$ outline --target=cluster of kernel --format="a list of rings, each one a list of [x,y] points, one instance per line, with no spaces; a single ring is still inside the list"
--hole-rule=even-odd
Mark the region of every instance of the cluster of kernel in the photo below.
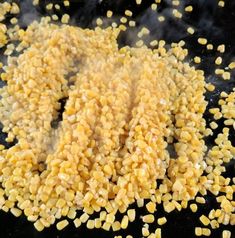
[[[146,198],[152,199],[146,206],[149,213],[142,217],[144,224],[141,235],[151,238],[161,238],[161,229],[157,228],[155,233],[150,233],[149,226],[155,219],[156,204],[163,203],[164,209],[167,213],[187,207],[188,201],[195,198],[197,203],[205,203],[205,199],[196,194],[206,195],[208,190],[216,196],[221,209],[212,210],[209,215],[200,217],[201,224],[216,229],[221,225],[234,224],[234,203],[233,199],[234,187],[229,178],[225,178],[220,174],[225,171],[223,163],[227,163],[235,156],[234,148],[228,138],[229,129],[225,128],[215,141],[216,145],[206,154],[207,149],[202,137],[213,132],[205,127],[205,122],[202,118],[206,105],[203,95],[206,89],[211,92],[216,88],[211,84],[205,84],[203,73],[182,62],[188,52],[180,47],[185,43],[173,44],[171,49],[167,53],[164,40],[152,40],[150,46],[159,48],[153,51],[145,49],[143,37],[150,34],[150,30],[145,27],[140,29],[136,45],[139,49],[125,47],[118,52],[116,40],[119,30],[125,31],[128,27],[136,27],[131,10],[127,9],[121,18],[119,27],[114,21],[111,29],[90,31],[73,28],[59,27],[47,23],[52,19],[56,22],[60,18],[56,14],[45,18],[41,24],[34,23],[25,31],[19,29],[16,18],[12,18],[10,22],[15,26],[8,30],[4,24],[0,24],[0,48],[7,43],[7,36],[12,40],[18,39],[22,42],[17,46],[16,51],[27,49],[19,58],[9,57],[9,63],[1,77],[9,85],[1,91],[2,98],[0,112],[3,131],[8,133],[7,141],[11,142],[17,137],[18,143],[10,149],[6,150],[1,145],[1,168],[3,189],[0,190],[0,204],[3,211],[10,211],[17,217],[23,212],[39,231],[52,224],[63,216],[73,219],[76,228],[85,222],[88,229],[99,228],[116,231],[127,228],[129,222],[134,222],[136,211],[127,207],[137,200],[138,207],[143,206]],[[221,93],[220,108],[212,109],[215,119],[225,118],[225,126],[234,126],[234,93],[227,94]],[[63,119],[55,131],[50,123],[57,118],[60,105],[59,100],[68,96]],[[1,21],[7,13],[18,14],[20,8],[15,4],[4,3],[0,7]],[[215,73],[227,80],[231,77],[229,70],[235,68],[233,61],[226,69],[216,69]],[[182,13],[178,8],[180,1],[171,1],[174,8],[172,14],[177,18],[182,18]],[[195,227],[195,234],[208,236],[212,233],[209,228]],[[211,50],[214,46],[207,43],[207,38],[200,37],[197,42]],[[171,158],[166,147],[172,143],[178,158]],[[60,231],[70,223],[66,219],[57,223],[57,227]],[[4,55],[11,55],[15,48],[14,44],[8,44]],[[46,6],[46,10],[60,9],[60,5],[50,3]],[[68,24],[70,17],[65,13],[60,20],[63,24]],[[120,222],[114,218],[117,211],[125,214]],[[161,1],[157,0],[150,6],[154,12]],[[168,221],[163,217],[157,220],[159,227]],[[225,53],[225,45],[219,45],[217,49],[219,53]],[[100,217],[90,220],[90,215],[100,211]],[[218,56],[215,61],[216,66],[222,64],[222,57]],[[190,4],[183,9],[189,13],[194,10]],[[156,178],[162,178],[163,182],[157,189]],[[197,212],[197,205],[192,203],[190,207],[193,212]],[[77,210],[83,210],[83,216],[76,218]],[[222,236],[227,238],[231,236],[230,232],[225,230]],[[97,18],[96,24],[102,27],[103,19]],[[189,27],[186,32],[194,34],[194,28]],[[113,12],[109,10],[106,17],[111,19]],[[213,121],[210,126],[214,130],[218,125]],[[195,57],[195,63],[201,63],[200,57]],[[160,22],[165,20],[165,16],[158,16]],[[69,7],[69,1],[63,1],[64,6]],[[222,7],[224,2],[219,1],[218,5]],[[205,170],[208,176],[201,176]],[[32,1],[36,6],[40,1]],[[217,195],[226,192],[225,196]],[[75,42],[82,36],[82,40]],[[173,143],[174,138],[178,143]],[[75,76],[67,78],[71,74]]]

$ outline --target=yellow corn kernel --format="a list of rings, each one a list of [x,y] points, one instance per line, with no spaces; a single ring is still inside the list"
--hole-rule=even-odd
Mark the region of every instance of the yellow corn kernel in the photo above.
[[[44,228],[44,227],[40,220],[38,220],[34,223],[34,227],[35,227],[37,231],[41,232]]]
[[[61,221],[56,224],[56,228],[59,230],[61,230],[65,228],[69,223],[67,220],[63,220]]]
[[[73,221],[76,228],[80,227],[81,225],[82,224],[80,219],[78,218],[77,218]]]
[[[150,201],[150,203],[149,201],[146,205],[146,209],[147,207],[148,212],[153,213],[155,212],[156,208],[156,203]]]
[[[136,212],[135,209],[129,209],[127,212],[128,217],[130,222],[133,222],[134,221],[136,216]]]
[[[198,38],[198,43],[202,45],[206,45],[207,43],[207,39],[205,38]]]
[[[190,4],[189,6],[185,7],[185,11],[188,12],[192,12],[193,8]]]
[[[187,30],[188,33],[190,34],[194,34],[195,32],[195,31],[192,27],[188,27]]]
[[[151,214],[149,214],[142,217],[143,222],[148,223],[153,223],[155,219],[153,215]]]
[[[105,222],[104,223],[102,226],[103,229],[107,231],[111,230],[110,229],[111,225],[112,224]]]
[[[126,229],[128,226],[128,224],[129,220],[127,215],[124,215],[121,222],[121,227],[122,229]]]
[[[202,228],[202,235],[206,236],[210,236],[211,234],[211,230],[207,228]]]
[[[157,223],[160,225],[164,225],[167,221],[168,220],[164,217],[160,217],[162,218],[158,218]]]
[[[89,218],[89,215],[87,213],[83,213],[80,218],[81,223],[86,223]]]
[[[10,210],[12,214],[16,217],[19,217],[22,213],[22,211],[20,209],[16,208],[11,208]]]
[[[195,227],[195,235],[198,236],[202,236],[202,228],[200,227]]]
[[[198,206],[197,208],[197,204],[191,204],[190,207],[191,211],[195,213],[196,211],[197,213]]]
[[[86,227],[89,229],[94,229],[95,227],[95,221],[93,220],[88,220],[86,224]]]
[[[223,230],[222,234],[222,238],[230,238],[231,236],[231,231],[227,230]]]
[[[208,226],[210,224],[210,220],[204,215],[203,215],[199,218],[203,225]]]
[[[143,227],[142,230],[142,235],[145,237],[149,236],[150,233],[148,228],[147,227]]]

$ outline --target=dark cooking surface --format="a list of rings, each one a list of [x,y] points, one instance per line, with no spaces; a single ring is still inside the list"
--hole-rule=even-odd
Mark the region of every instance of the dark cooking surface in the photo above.
[[[158,8],[158,12],[166,16],[166,21],[162,23],[157,23],[156,16],[149,8],[150,4],[155,1],[145,0],[141,0],[144,2],[141,6],[135,7],[135,0],[105,0],[101,1],[95,0],[70,0],[71,4],[69,12],[75,21],[77,25],[84,27],[92,27],[96,16],[105,16],[107,9],[113,10],[116,15],[122,14],[125,9],[131,9],[134,13],[134,17],[137,21],[137,26],[141,26],[146,25],[151,31],[151,39],[158,38],[164,39],[168,42],[177,41],[181,39],[185,40],[190,53],[189,61],[196,55],[202,56],[202,64],[199,66],[204,70],[208,82],[212,82],[218,87],[213,93],[207,93],[206,97],[209,102],[208,108],[215,107],[219,92],[224,91],[230,92],[235,85],[235,70],[232,74],[232,80],[224,82],[214,75],[214,71],[215,67],[213,62],[218,53],[214,50],[210,52],[206,51],[204,46],[197,45],[197,38],[204,35],[210,42],[216,45],[226,43],[226,52],[223,57],[225,65],[233,59],[235,59],[235,0],[226,1],[225,8],[219,8],[217,5],[218,0],[200,0],[182,1],[186,5],[189,3],[193,5],[194,9],[193,13],[184,14],[183,19],[178,20],[171,15],[168,1],[163,1],[160,8]],[[138,209],[134,206],[137,210],[137,218],[135,222],[129,225],[128,229],[114,234],[111,232],[106,232],[102,230],[87,230],[84,225],[80,229],[75,229],[72,223],[62,232],[57,231],[54,226],[39,233],[34,229],[33,224],[27,221],[25,217],[15,218],[11,214],[0,211],[0,238],[6,238],[41,237],[46,238],[63,237],[75,238],[79,237],[84,238],[110,238],[119,235],[125,236],[131,235],[135,238],[140,238],[142,223],[138,217],[146,212],[144,208]],[[199,210],[195,215],[188,208],[180,212],[174,211],[170,215],[164,213],[161,206],[157,206],[156,219],[165,215],[168,221],[162,228],[162,238],[181,238],[195,237],[194,232],[195,226],[201,226],[199,220],[200,214],[207,214],[212,209],[217,207],[215,199],[213,195],[208,194],[205,205],[199,205]],[[23,8],[23,12],[20,16],[22,26],[26,26],[32,19],[37,18],[46,14],[45,7],[46,0],[36,9],[31,4],[31,0],[20,1]],[[136,28],[124,34],[120,35],[119,41],[120,45],[132,44],[135,37]],[[219,238],[223,229],[229,229],[232,233],[232,238],[235,238],[235,228],[231,226],[221,226],[221,229],[213,230],[211,237],[215,238]],[[226,177],[235,177],[235,163],[234,160],[226,166],[227,170],[224,175]],[[188,25],[192,25],[198,32],[192,36],[187,34],[186,30]],[[235,145],[235,133],[231,128],[231,141]],[[206,139],[208,145],[212,145],[215,136]],[[205,116],[207,123],[211,121],[210,114],[206,111]],[[0,142],[4,143],[4,133],[0,134]],[[156,229],[156,223],[149,228]],[[221,132],[218,128],[216,132]]]

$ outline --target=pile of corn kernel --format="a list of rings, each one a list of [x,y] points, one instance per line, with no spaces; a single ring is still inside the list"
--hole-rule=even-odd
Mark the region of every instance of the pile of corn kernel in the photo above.
[[[12,40],[19,40],[17,47],[9,43],[4,55],[9,55],[7,65],[3,66],[4,72],[0,77],[7,85],[0,89],[0,120],[3,126],[3,132],[7,133],[7,142],[18,141],[15,145],[8,149],[1,145],[0,158],[0,209],[18,217],[23,213],[34,225],[37,230],[41,231],[55,223],[58,230],[64,229],[71,219],[77,228],[84,222],[88,229],[98,228],[116,231],[127,228],[129,223],[137,219],[135,210],[128,207],[136,202],[139,207],[146,206],[148,213],[141,218],[143,221],[142,236],[152,238],[161,238],[161,226],[168,222],[165,217],[158,218],[155,233],[149,232],[149,223],[155,223],[155,214],[158,204],[162,204],[166,213],[187,208],[189,200],[196,200],[189,206],[193,213],[197,211],[197,204],[203,204],[207,201],[202,197],[209,191],[215,195],[220,208],[199,217],[203,227],[195,227],[195,236],[210,236],[212,229],[216,229],[222,224],[235,225],[235,203],[233,197],[235,189],[234,180],[221,176],[225,169],[224,165],[235,157],[235,148],[229,139],[229,132],[231,125],[235,130],[235,93],[221,93],[219,102],[220,108],[211,108],[209,112],[215,116],[208,129],[203,117],[207,104],[204,97],[206,90],[213,91],[215,86],[206,84],[203,71],[197,70],[184,60],[188,52],[183,47],[183,43],[172,43],[171,48],[166,50],[164,41],[154,41],[150,43],[156,49],[150,50],[141,39],[136,43],[137,48],[125,47],[118,49],[117,38],[120,32],[125,30],[125,20],[121,18],[121,25],[105,28],[97,27],[93,30],[79,28],[67,25],[69,17],[66,13],[61,19],[62,25],[52,24],[49,16],[38,22],[33,22],[25,31],[16,26],[8,30],[4,24],[0,23],[0,47]],[[216,138],[214,147],[207,148],[203,137],[213,134],[213,130],[218,127],[217,120],[225,118],[223,131]],[[0,16],[12,10],[9,3],[0,6]],[[58,118],[61,107],[61,100],[67,98],[61,122]],[[145,27],[140,30],[138,37],[149,34],[149,30]],[[223,238],[229,238],[232,234],[224,229]],[[198,44],[207,44],[207,40],[199,37]],[[21,54],[16,57],[11,55],[14,49]],[[123,214],[121,220],[116,218],[117,212]],[[180,19],[181,13],[177,10],[174,15]],[[133,14],[128,10],[124,13],[128,17]],[[102,20],[97,18],[97,25],[102,25]],[[95,219],[90,218],[93,213],[98,214]],[[154,11],[159,0],[151,7]],[[79,218],[77,214],[80,209],[83,213]],[[188,7],[185,11],[191,12],[193,7]],[[156,179],[162,179],[161,184],[157,184]],[[47,4],[48,11],[54,4]],[[111,10],[106,17],[113,16]],[[175,156],[169,151],[174,148]],[[228,67],[233,70],[233,62]],[[64,1],[65,7],[70,1]],[[19,9],[14,5],[15,13]],[[218,50],[223,52],[222,45]],[[172,4],[177,6],[177,0]],[[151,200],[146,204],[145,199]],[[194,34],[190,29],[189,34]]]

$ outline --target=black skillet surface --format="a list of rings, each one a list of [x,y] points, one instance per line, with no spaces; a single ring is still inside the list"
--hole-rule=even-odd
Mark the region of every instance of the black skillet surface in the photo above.
[[[189,50],[189,55],[188,60],[193,64],[192,59],[195,55],[202,56],[202,63],[198,67],[204,70],[207,82],[213,82],[216,86],[216,90],[211,93],[206,93],[206,98],[209,104],[204,116],[208,124],[212,119],[208,109],[215,106],[221,91],[231,92],[233,87],[235,87],[235,72],[232,73],[232,79],[225,82],[214,75],[215,66],[213,62],[219,54],[216,50],[208,52],[205,47],[198,45],[197,40],[198,36],[203,36],[207,38],[209,42],[217,46],[222,43],[226,44],[226,52],[223,56],[223,66],[226,66],[231,60],[235,58],[235,0],[226,1],[225,8],[219,8],[217,4],[218,0],[189,0],[181,1],[183,5],[181,8],[190,4],[194,7],[193,13],[184,13],[182,19],[176,19],[171,15],[172,8],[169,4],[169,0],[163,1],[158,8],[157,14],[151,10],[150,5],[155,1],[147,0],[141,0],[144,2],[140,6],[136,6],[135,0],[74,0],[70,0],[71,4],[69,8],[62,7],[61,10],[53,12],[61,16],[66,10],[72,17],[72,24],[82,27],[94,27],[94,20],[98,16],[105,16],[108,9],[112,10],[115,18],[123,14],[125,9],[130,9],[134,12],[133,17],[137,22],[137,27],[120,35],[119,40],[120,47],[127,44],[131,45],[135,43],[137,29],[143,26],[147,26],[151,32],[150,37],[146,38],[146,43],[155,38],[164,39],[167,43],[176,42],[182,39],[186,42],[186,46]],[[0,238],[97,238],[110,238],[119,235],[125,236],[131,235],[135,238],[142,237],[141,232],[142,222],[138,217],[146,213],[144,208],[140,209],[133,205],[137,212],[137,217],[136,221],[129,225],[127,230],[114,233],[96,229],[92,230],[87,230],[84,225],[80,229],[75,229],[72,223],[63,231],[59,232],[54,226],[39,233],[34,228],[32,223],[28,222],[24,216],[16,218],[9,214],[0,211]],[[161,206],[157,206],[156,219],[165,215],[168,221],[162,228],[162,238],[176,238],[180,237],[184,238],[195,237],[194,230],[195,226],[201,226],[199,220],[200,214],[208,214],[210,210],[218,207],[215,198],[211,193],[206,196],[206,204],[199,206],[199,211],[195,214],[190,211],[190,209],[185,209],[181,212],[175,211],[170,214],[165,214]],[[47,12],[45,6],[49,1],[43,0],[37,8],[33,7],[30,0],[19,1],[23,12],[19,15],[21,27],[26,27],[33,19],[38,19],[42,16],[54,14],[52,11]],[[229,229],[232,233],[232,238],[235,238],[235,228],[231,226],[221,226],[221,228],[216,230],[212,230],[211,238],[220,238],[223,229]],[[227,170],[224,174],[225,177],[235,177],[235,160],[226,165]],[[221,126],[215,132],[213,137],[205,138],[208,145],[212,145],[216,134],[222,130]],[[192,36],[185,31],[190,24],[196,29],[196,33]],[[5,144],[8,148],[13,144],[6,144],[4,140],[6,136],[4,133],[0,133],[0,142]],[[235,132],[231,127],[230,134],[230,138],[233,144],[235,144]],[[166,21],[160,24],[157,20],[158,15],[165,15]],[[149,228],[152,230],[158,225],[155,224]],[[50,1],[51,2],[61,2],[59,1]],[[61,114],[63,113],[63,109],[61,109]]]

